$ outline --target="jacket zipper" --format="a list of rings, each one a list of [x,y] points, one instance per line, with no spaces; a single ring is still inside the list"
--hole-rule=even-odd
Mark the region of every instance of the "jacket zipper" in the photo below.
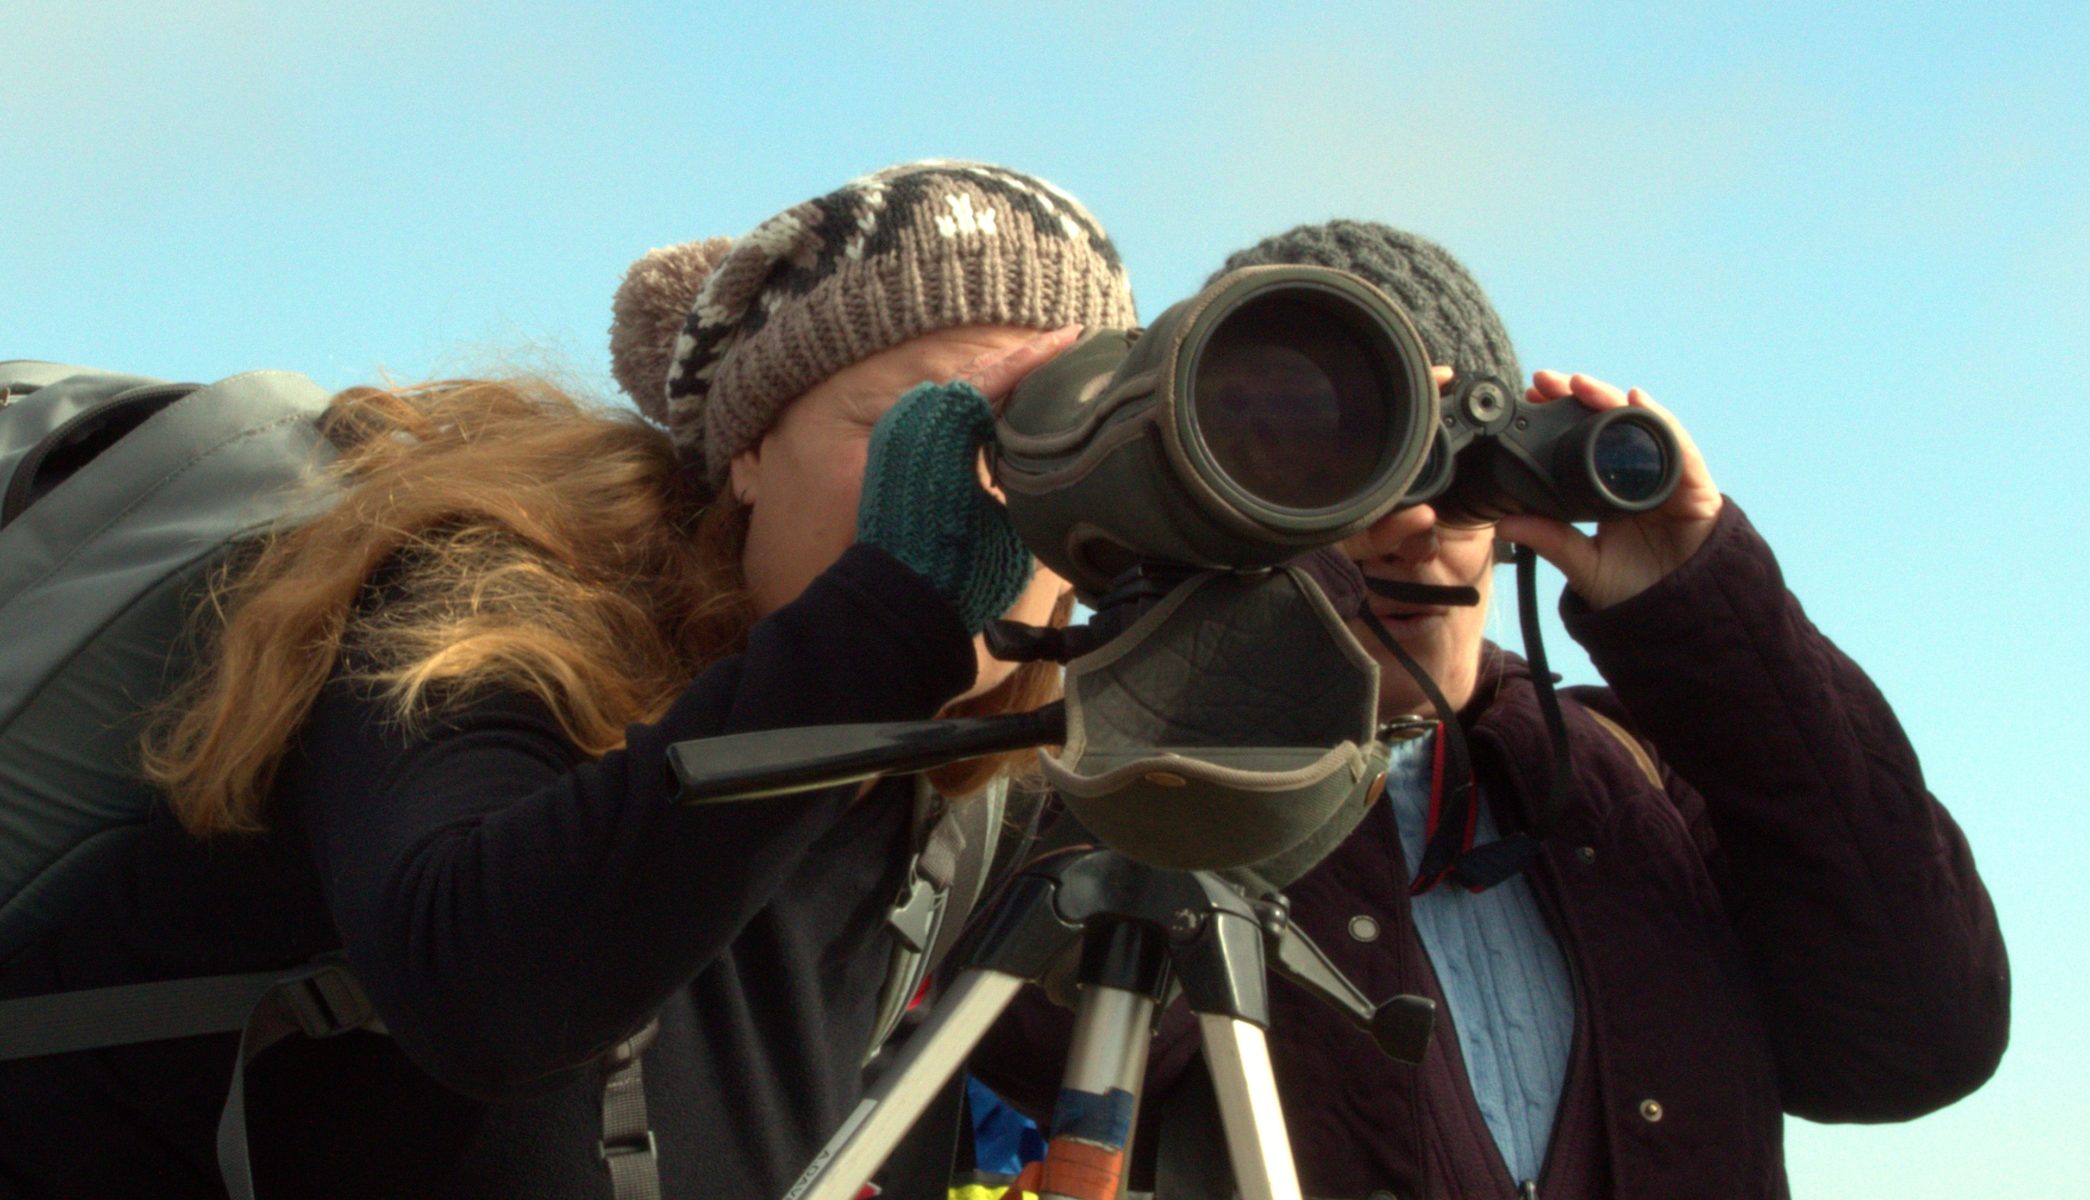
[[[1538,1180],[1546,1177],[1553,1167],[1553,1154],[1561,1142],[1561,1123],[1567,1114],[1567,1086],[1574,1082],[1574,1065],[1581,1056],[1585,1025],[1596,1017],[1582,1004],[1582,968],[1562,937],[1561,903],[1557,873],[1547,867],[1547,886],[1538,886],[1538,880],[1532,877],[1532,892],[1553,933],[1553,942],[1561,948],[1561,962],[1567,965],[1567,994],[1574,999],[1574,1033],[1567,1038],[1567,1068],[1561,1077],[1561,1098],[1553,1113],[1553,1129],[1547,1130],[1547,1151],[1538,1162],[1538,1179],[1528,1179],[1517,1191],[1517,1200],[1538,1200]],[[1545,864],[1545,854],[1533,860]],[[1590,1061],[1590,1072],[1595,1072],[1596,1064]]]
[[[1519,1182],[1516,1200],[1539,1200],[1539,1180],[1546,1178],[1558,1148],[1562,1123],[1568,1110],[1568,1085],[1573,1082],[1573,1072],[1585,1039],[1585,1026],[1590,1018],[1582,1001],[1582,970],[1567,938],[1559,876],[1544,853],[1535,856],[1524,873],[1569,974],[1570,994],[1576,1004],[1566,1071],[1537,1178]],[[1499,737],[1474,730],[1474,743],[1488,742],[1497,762],[1503,762],[1508,752]],[[1519,775],[1513,777],[1521,792],[1528,781]],[[1504,1170],[1509,1173],[1505,1157]]]

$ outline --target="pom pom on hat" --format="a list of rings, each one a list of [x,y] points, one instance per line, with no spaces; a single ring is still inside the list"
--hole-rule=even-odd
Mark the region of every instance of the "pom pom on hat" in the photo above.
[[[676,341],[703,282],[733,246],[728,238],[719,237],[654,249],[631,265],[614,297],[610,344],[613,376],[646,416],[665,425],[667,419],[667,378],[676,352]]]

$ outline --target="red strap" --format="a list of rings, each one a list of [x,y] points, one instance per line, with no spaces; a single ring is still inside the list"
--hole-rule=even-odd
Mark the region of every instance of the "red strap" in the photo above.
[[[1443,814],[1446,743],[1443,727],[1440,722],[1434,742],[1430,795],[1424,841],[1425,848],[1437,838]],[[1478,797],[1475,793],[1474,802],[1467,806],[1464,828],[1461,832],[1459,854],[1462,855],[1473,848],[1477,831]],[[1418,876],[1410,886],[1410,896],[1424,894],[1439,884],[1450,871],[1452,865],[1448,865],[1427,876]]]

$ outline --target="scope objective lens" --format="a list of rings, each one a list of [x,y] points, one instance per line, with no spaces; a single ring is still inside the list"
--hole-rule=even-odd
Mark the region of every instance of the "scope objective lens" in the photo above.
[[[1369,487],[1381,467],[1393,429],[1391,397],[1402,390],[1385,351],[1351,315],[1336,307],[1289,294],[1254,298],[1224,317],[1199,352],[1192,397],[1198,433],[1215,462],[1238,487],[1268,504],[1300,510],[1324,509],[1350,501]]]

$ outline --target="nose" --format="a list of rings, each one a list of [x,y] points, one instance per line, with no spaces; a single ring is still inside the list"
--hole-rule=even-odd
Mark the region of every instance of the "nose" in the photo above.
[[[1425,562],[1436,556],[1438,549],[1436,512],[1425,503],[1391,511],[1365,530],[1344,541],[1340,547],[1353,561],[1364,562],[1389,558],[1408,563]]]

